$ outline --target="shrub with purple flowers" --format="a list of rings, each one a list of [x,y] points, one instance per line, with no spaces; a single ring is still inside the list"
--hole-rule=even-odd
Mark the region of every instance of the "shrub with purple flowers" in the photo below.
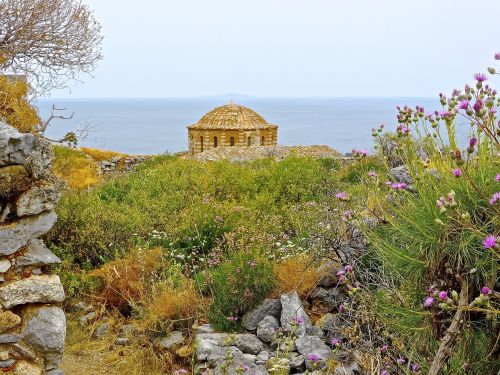
[[[370,198],[378,203],[372,213],[382,224],[374,229],[367,229],[374,255],[381,263],[384,272],[378,275],[384,288],[382,292],[372,293],[370,299],[389,328],[396,336],[404,338],[406,356],[416,363],[404,364],[410,372],[424,371],[434,375],[446,368],[449,374],[464,371],[470,374],[495,373],[500,370],[498,355],[500,300],[492,290],[497,289],[500,254],[500,187],[498,180],[500,165],[500,123],[497,113],[500,101],[497,91],[491,87],[486,74],[474,74],[475,84],[453,92],[450,97],[440,94],[441,109],[430,113],[421,107],[411,108],[406,106],[398,108],[398,125],[395,134],[389,135],[374,131],[377,146],[387,165],[387,171],[396,166],[402,166],[414,180],[410,188],[404,182],[389,180],[386,185],[368,175],[366,181],[374,186]],[[394,199],[394,193],[388,195],[388,190],[405,190],[404,198]],[[424,290],[423,285],[433,285],[429,290]],[[468,137],[462,137],[464,126]],[[495,70],[490,67],[489,72],[496,75]]]

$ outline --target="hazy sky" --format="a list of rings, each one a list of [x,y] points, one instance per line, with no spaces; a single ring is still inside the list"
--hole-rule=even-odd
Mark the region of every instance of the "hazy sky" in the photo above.
[[[104,57],[93,77],[72,88],[72,92],[54,92],[53,97],[186,97],[235,93],[267,97],[409,96],[434,96],[440,91],[448,91],[471,80],[472,74],[495,64],[493,54],[500,51],[500,0],[209,0],[84,0],[94,11],[103,28],[104,40]]]

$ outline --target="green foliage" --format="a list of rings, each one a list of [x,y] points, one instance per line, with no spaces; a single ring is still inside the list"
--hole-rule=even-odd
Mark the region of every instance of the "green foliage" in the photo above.
[[[230,259],[218,267],[209,271],[208,277],[200,278],[209,284],[213,298],[209,310],[209,314],[210,320],[216,329],[227,331],[235,331],[241,328],[239,321],[243,314],[262,301],[265,297],[275,286],[275,279],[273,275],[272,266],[269,262],[262,260],[251,254],[239,253],[233,255]]]

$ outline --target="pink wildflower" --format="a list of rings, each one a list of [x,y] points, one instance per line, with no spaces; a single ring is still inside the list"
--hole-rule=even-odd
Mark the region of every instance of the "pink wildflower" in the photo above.
[[[370,171],[368,174],[368,176],[373,178],[377,177],[377,173],[374,171]]]
[[[477,73],[474,75],[474,79],[478,81],[479,82],[483,82],[487,80],[487,76],[485,74],[481,73]]]
[[[489,288],[485,286],[485,288],[484,286],[481,290],[481,293],[486,296],[487,295],[489,294],[490,290]]]
[[[464,110],[468,109],[469,105],[469,101],[467,100],[463,100],[459,102],[459,108]]]
[[[309,354],[308,359],[312,362],[317,362],[319,359],[319,357],[315,354]]]
[[[490,205],[494,205],[496,202],[500,200],[500,192],[496,192],[496,194],[495,192],[489,202]]]
[[[416,372],[420,370],[420,365],[418,364],[413,364],[411,367],[411,371],[414,372]]]
[[[425,298],[423,304],[426,307],[431,307],[434,302],[434,298],[431,296],[429,296]]]
[[[473,137],[471,139],[470,137],[469,145],[470,147],[474,147],[477,143],[477,138]]]
[[[497,60],[500,60],[500,52],[498,53],[496,53],[494,57],[496,61]]]
[[[498,182],[500,182],[500,174],[497,174],[495,180]]]
[[[341,341],[341,340],[337,338],[333,338],[331,341],[332,346],[336,347],[340,345]]]
[[[440,291],[438,295],[441,300],[446,300],[448,297],[448,293],[445,291]]]
[[[483,246],[488,249],[494,248],[496,245],[496,236],[492,235],[491,235],[487,237],[486,237],[483,242]]]
[[[459,168],[455,168],[457,169],[454,169],[453,173],[456,178],[459,178],[462,174],[462,170]]]

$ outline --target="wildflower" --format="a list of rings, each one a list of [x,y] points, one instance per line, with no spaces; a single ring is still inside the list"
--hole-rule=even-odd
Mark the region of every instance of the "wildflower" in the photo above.
[[[500,182],[500,174],[497,174],[495,180],[498,182]]]
[[[423,304],[426,307],[431,307],[433,304],[435,300],[432,296],[429,296],[425,298]]]
[[[242,369],[245,373],[246,372],[250,370],[250,368],[247,364],[243,364]]]
[[[374,171],[370,171],[369,173],[368,171],[368,176],[374,178],[378,177],[377,176],[377,173]]]
[[[353,271],[353,267],[351,265],[347,265],[344,267],[345,271],[345,272],[350,273],[354,272]]]
[[[458,107],[463,110],[464,110],[468,109],[469,105],[469,101],[467,100],[462,100],[461,102],[460,100]]]
[[[345,282],[346,278],[344,274],[343,274],[339,276],[338,282],[341,284],[343,284]]]
[[[471,138],[470,138],[469,142],[469,146],[472,147],[474,147],[477,143],[477,138],[473,137]]]
[[[386,369],[384,369],[381,373],[380,375],[388,375],[388,373]]]
[[[347,193],[345,192],[340,192],[335,195],[335,196],[338,200],[342,200],[345,201],[349,200],[349,197]]]
[[[341,342],[341,340],[337,338],[333,338],[331,341],[332,346],[336,347],[339,346],[340,346]]]
[[[308,359],[312,362],[316,362],[320,359],[319,358],[316,354],[310,354],[308,357]]]
[[[492,235],[486,237],[483,242],[483,246],[488,249],[494,248],[497,244],[496,243],[496,236]]]
[[[498,53],[496,53],[494,57],[495,57],[495,60],[500,60],[500,52]]]
[[[238,317],[230,316],[226,318],[228,321],[237,321],[238,319]]]
[[[384,344],[386,345],[383,345],[380,349],[381,352],[384,352],[388,349],[388,345]]]
[[[397,364],[398,363],[402,365],[406,363],[406,360],[403,358],[398,358],[397,360]]]
[[[396,182],[398,183],[393,183],[391,184],[391,188],[395,190],[405,190],[407,189],[407,185],[408,184],[404,183]]]
[[[179,369],[181,370],[176,370],[174,373],[174,375],[186,374],[189,372],[185,369]]]
[[[345,270],[342,269],[340,270],[335,274],[338,276],[345,275]]]
[[[447,300],[448,296],[448,293],[445,291],[440,291],[438,295],[441,300]]]
[[[486,296],[487,295],[489,294],[490,290],[489,288],[485,286],[485,288],[484,286],[481,290],[481,293]]]
[[[304,324],[304,318],[302,317],[297,316],[295,319],[295,322],[300,325],[303,324]]]
[[[420,365],[415,363],[416,364],[412,364],[411,369],[412,372],[416,372],[420,370]]]
[[[477,73],[474,75],[474,79],[479,82],[483,82],[487,80],[487,76],[485,74],[481,73]]]
[[[483,102],[479,99],[477,99],[473,106],[473,109],[477,112],[479,112],[481,110],[483,106]]]
[[[340,312],[344,312],[345,310],[345,308],[344,304],[340,304],[338,308],[339,313]]]
[[[500,192],[495,192],[497,193],[494,193],[492,198],[490,199],[489,203],[490,205],[494,205],[496,202],[500,200]]]
[[[348,222],[352,220],[353,216],[352,212],[349,210],[347,210],[342,213],[342,220],[346,222]]]
[[[455,168],[457,169],[454,169],[453,173],[456,178],[459,178],[462,174],[462,170],[459,168]]]

